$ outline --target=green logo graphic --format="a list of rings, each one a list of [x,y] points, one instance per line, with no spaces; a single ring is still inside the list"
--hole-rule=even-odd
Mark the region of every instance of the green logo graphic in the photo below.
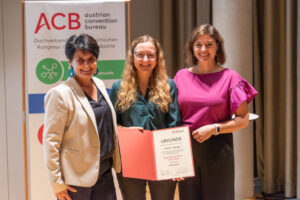
[[[60,79],[63,74],[63,69],[60,63],[56,60],[52,58],[45,58],[39,62],[36,68],[36,74],[39,80],[44,83],[47,84],[53,84],[60,80]]]
[[[69,68],[69,62],[67,61],[62,61],[60,62],[52,58],[45,58],[39,62],[36,68],[36,75],[37,77],[42,83],[47,84],[53,84],[58,82],[59,81],[63,81],[67,80],[69,76],[68,72]],[[116,79],[121,79],[125,63],[125,60],[102,60],[97,62],[97,66],[99,70],[98,74],[95,76],[103,80]]]

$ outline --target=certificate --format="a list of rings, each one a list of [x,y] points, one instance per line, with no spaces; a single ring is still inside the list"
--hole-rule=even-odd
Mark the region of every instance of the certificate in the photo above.
[[[164,180],[181,177],[189,177],[194,176],[194,169],[190,135],[188,127],[178,127],[174,128],[163,129],[152,131],[135,129],[125,128],[118,128],[118,133],[120,146],[122,165],[122,172],[124,177],[137,178],[151,180]]]

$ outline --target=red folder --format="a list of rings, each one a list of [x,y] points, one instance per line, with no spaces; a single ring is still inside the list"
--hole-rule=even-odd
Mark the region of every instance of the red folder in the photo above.
[[[157,180],[157,176],[154,146],[153,139],[153,135],[155,131],[144,130],[134,129],[119,127],[117,132],[118,132],[119,141],[122,164],[122,172],[124,177],[136,178],[140,179],[153,180]],[[154,134],[159,134],[158,132]]]
[[[129,177],[143,179],[152,180],[156,180],[155,158],[153,146],[153,139],[152,132],[147,130],[143,130],[124,128],[118,127],[118,134],[120,146],[122,165],[122,172],[124,177]]]

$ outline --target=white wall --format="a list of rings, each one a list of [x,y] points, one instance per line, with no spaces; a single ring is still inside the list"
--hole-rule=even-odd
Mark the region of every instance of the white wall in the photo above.
[[[229,0],[225,1],[221,0],[213,0],[213,23],[224,39],[225,51],[227,56],[225,66],[237,71],[239,74],[251,83],[253,79],[253,72],[252,33],[252,0]],[[235,167],[235,199],[237,200],[253,198],[253,170],[253,161],[253,122],[250,122],[250,126],[244,129],[234,132],[233,143],[234,141]],[[252,110],[251,104],[249,107],[250,113]]]
[[[2,22],[3,20],[2,3],[3,5],[2,0],[0,2],[0,8],[1,12],[0,17],[0,159],[1,157],[0,166],[0,193],[3,199],[8,199],[8,186],[7,165],[7,150],[6,125],[6,115],[5,102],[6,104],[5,97],[5,84],[4,67],[3,36],[3,26]]]
[[[22,39],[21,16],[21,4],[19,0],[1,0],[1,4],[0,41],[1,48],[0,55],[0,98],[1,102],[0,109],[0,130],[1,132],[0,137],[1,149],[0,153],[1,161],[0,167],[1,177],[0,185],[1,195],[1,199],[18,200],[25,199],[24,168],[23,139],[22,116]]]

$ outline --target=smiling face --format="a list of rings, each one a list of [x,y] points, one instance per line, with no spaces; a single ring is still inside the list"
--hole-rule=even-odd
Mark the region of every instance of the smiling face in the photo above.
[[[151,74],[157,63],[157,50],[153,43],[149,41],[148,42],[144,42],[140,43],[137,44],[134,50],[134,57],[133,61],[134,65],[137,70],[137,73],[144,73]]]
[[[205,62],[215,62],[216,52],[217,54],[218,47],[214,38],[209,35],[205,34],[207,35],[200,35],[196,40],[194,43],[193,47],[193,51],[194,55],[198,61],[198,63]]]
[[[96,71],[97,69],[97,59],[92,53],[88,52],[88,51],[84,53],[79,48],[75,53],[71,62],[70,60],[69,62],[72,66],[74,70],[74,76],[76,79],[83,80],[87,80],[91,78]]]

